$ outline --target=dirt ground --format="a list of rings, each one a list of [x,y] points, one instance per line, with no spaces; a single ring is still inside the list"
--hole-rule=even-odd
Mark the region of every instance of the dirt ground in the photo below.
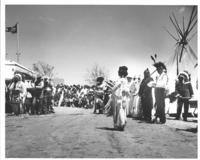
[[[18,117],[14,116],[6,116],[6,157],[9,158],[83,158],[197,158],[197,134],[194,130],[197,126],[197,120],[190,117],[188,123],[181,120],[173,120],[172,118],[168,118],[166,124],[163,125],[159,124],[151,124],[129,118],[124,132],[113,130],[112,117],[107,117],[104,115],[92,114],[93,110],[89,110],[73,108],[59,107],[55,108],[56,114],[42,115],[39,116],[35,115],[31,116],[27,115]]]

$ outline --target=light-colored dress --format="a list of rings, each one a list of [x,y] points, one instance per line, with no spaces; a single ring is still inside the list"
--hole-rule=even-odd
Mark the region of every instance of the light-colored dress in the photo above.
[[[128,107],[127,112],[127,116],[128,116],[132,117],[134,108],[133,104],[135,96],[137,90],[136,89],[135,82],[132,82],[130,85],[130,89],[129,87],[130,93],[130,98]]]
[[[140,84],[139,82],[135,82],[134,84],[135,88],[133,94],[133,101],[132,99],[133,105],[132,103],[133,106],[132,117],[137,118],[141,118],[142,116],[141,101],[141,99],[139,95],[138,95]]]
[[[127,121],[127,117],[126,112],[127,114],[127,108],[129,100],[129,88],[127,83],[127,79],[125,78],[120,78],[116,83],[114,88],[113,91],[113,96],[112,94],[113,102],[113,116],[114,128],[120,129],[124,129],[125,126]]]

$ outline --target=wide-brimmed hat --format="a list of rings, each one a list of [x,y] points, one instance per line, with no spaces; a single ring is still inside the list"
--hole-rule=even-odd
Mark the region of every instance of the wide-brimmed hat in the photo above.
[[[161,67],[166,70],[166,67],[164,63],[162,62],[156,62],[158,63],[154,63],[153,66],[157,68],[156,69],[160,68]]]

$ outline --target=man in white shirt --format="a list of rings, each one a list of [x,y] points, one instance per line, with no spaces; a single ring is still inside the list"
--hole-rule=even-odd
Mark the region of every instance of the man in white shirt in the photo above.
[[[156,123],[158,122],[158,118],[160,118],[160,123],[163,124],[166,122],[165,109],[165,99],[168,80],[167,71],[166,67],[163,62],[158,62],[154,64],[154,67],[156,67],[158,74],[157,78],[156,76],[156,81],[153,83],[151,83],[151,86],[155,88],[155,94],[156,108],[155,119],[152,121]]]

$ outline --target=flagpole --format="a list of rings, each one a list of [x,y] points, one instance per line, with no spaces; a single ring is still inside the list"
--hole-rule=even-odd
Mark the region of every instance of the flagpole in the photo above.
[[[20,59],[20,53],[21,55],[20,50],[20,35],[19,28],[19,24],[17,21],[17,54],[16,52],[17,57],[17,61],[19,64],[20,60],[19,57]]]

